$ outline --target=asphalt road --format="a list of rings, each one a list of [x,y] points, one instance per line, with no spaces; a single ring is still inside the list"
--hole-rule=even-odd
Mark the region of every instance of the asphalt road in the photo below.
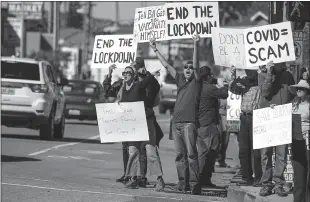
[[[64,140],[60,141],[43,141],[39,140],[38,131],[23,129],[1,127],[1,143],[2,187],[2,201],[11,202],[15,201],[32,202],[36,201],[40,202],[59,201],[69,202],[74,201],[88,202],[97,201],[107,202],[136,201],[159,202],[182,201],[225,201],[226,198],[210,196],[214,193],[225,193],[222,191],[209,192],[212,190],[204,190],[210,195],[198,196],[193,196],[179,193],[157,192],[153,191],[152,186],[144,189],[137,189],[133,190],[124,188],[123,184],[114,181],[121,175],[123,171],[121,148],[121,143],[109,144],[100,144],[98,127],[94,122],[67,120]],[[160,145],[160,154],[163,167],[165,184],[171,185],[177,182],[177,178],[174,160],[174,152],[173,141],[168,139],[169,123],[169,115],[157,115],[157,119],[166,135]],[[233,169],[216,169],[216,173],[213,176],[213,182],[219,186],[223,186],[227,185],[235,170]],[[236,139],[233,135],[227,153],[227,162],[234,167],[237,163],[237,148]],[[150,184],[155,185],[156,177],[149,177]],[[169,191],[169,185],[165,190]]]

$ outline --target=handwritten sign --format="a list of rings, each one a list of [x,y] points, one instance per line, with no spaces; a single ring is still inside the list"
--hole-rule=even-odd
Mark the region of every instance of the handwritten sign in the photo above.
[[[212,42],[213,52],[215,63],[216,65],[229,67],[234,66],[241,69],[245,68],[246,64],[245,56],[244,33],[242,29],[235,29],[217,28],[213,28],[212,31]]]
[[[274,109],[270,108],[266,108],[258,109],[253,111],[253,148],[256,149],[264,148],[292,143],[292,103],[288,104],[276,106],[275,105]]]
[[[134,37],[137,43],[148,42],[149,42],[150,38],[154,38],[158,41],[160,41],[165,40],[166,36],[166,16],[164,6],[153,6],[155,7],[151,7],[137,8],[135,12],[134,31]]]
[[[211,37],[213,27],[219,27],[219,13],[218,2],[188,2],[184,3],[178,2],[176,3],[169,3],[165,4],[167,18],[167,22],[166,29],[167,35],[166,40],[176,39],[180,39],[191,38],[192,34],[197,34],[201,37]]]
[[[291,24],[289,21],[280,23],[262,26],[250,28],[244,30],[245,43],[246,63],[246,67],[253,67],[262,65],[266,65],[271,60],[275,63],[279,63],[291,61],[295,61],[295,52]]]
[[[118,68],[124,68],[134,62],[136,57],[137,44],[134,42],[133,35],[96,35],[94,43],[93,52],[92,57],[91,68],[108,68],[111,64],[116,64]]]
[[[241,95],[237,95],[232,93],[229,91],[229,95],[227,99],[227,121],[238,121],[240,120],[241,106]]]
[[[145,111],[143,102],[131,102],[129,103],[119,103],[121,104],[113,103],[104,103],[96,104],[96,108],[97,118],[99,128],[100,136],[101,143],[114,142],[139,141],[149,141],[148,129],[146,119]]]

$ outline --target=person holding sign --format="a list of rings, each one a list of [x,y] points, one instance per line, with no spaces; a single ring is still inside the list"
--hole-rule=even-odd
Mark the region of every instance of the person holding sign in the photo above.
[[[272,107],[275,105],[281,105],[290,103],[293,99],[293,95],[289,91],[288,87],[295,84],[292,74],[290,72],[286,71],[289,64],[281,63],[274,65],[272,61],[269,61],[265,67],[267,72],[264,82],[261,88],[261,93],[260,104],[259,108]],[[261,153],[262,165],[263,174],[261,180],[263,186],[259,194],[262,196],[267,196],[272,194],[273,189],[277,195],[284,197],[288,195],[284,189],[285,181],[283,176],[287,163],[286,159],[288,151],[288,145],[281,145],[276,147],[275,164],[275,170],[273,173],[272,164],[272,159],[273,147],[265,148],[261,149]],[[272,183],[274,180],[275,184]]]
[[[253,150],[253,130],[252,132],[253,110],[257,109],[258,101],[258,95],[259,91],[258,82],[258,74],[256,70],[245,70],[246,74],[246,77],[241,79],[239,78],[236,79],[236,69],[233,65],[232,70],[232,76],[234,79],[230,87],[230,91],[235,94],[242,96],[241,105],[240,123],[239,140],[239,156],[241,167],[242,181],[237,184],[240,186],[248,186],[250,185],[259,186],[262,173],[260,155],[260,150]],[[255,175],[255,179],[253,181],[253,170]]]
[[[198,155],[200,174],[201,185],[208,187],[216,187],[211,181],[212,174],[214,167],[220,142],[220,132],[218,128],[219,122],[219,103],[218,99],[227,99],[228,95],[228,88],[224,87],[224,82],[220,79],[214,79],[210,68],[206,66],[202,66],[200,74],[200,77],[202,81],[202,89],[200,94],[199,111],[199,124],[197,142],[198,151]],[[214,85],[215,81],[217,81],[217,86]]]
[[[293,194],[294,198],[294,202],[305,202],[310,200],[310,156],[309,143],[310,121],[310,86],[305,80],[301,80],[297,85],[293,85],[289,87],[290,92],[296,96],[292,102],[293,108],[293,126],[292,149],[292,160],[294,175],[293,181],[294,183],[294,189]]]
[[[150,46],[155,52],[157,57],[170,74],[176,81],[177,89],[177,97],[172,118],[172,132],[176,153],[176,165],[179,183],[172,189],[179,191],[184,191],[191,190],[191,194],[196,195],[201,194],[201,188],[199,176],[199,167],[196,143],[197,135],[197,124],[199,97],[201,86],[199,71],[198,49],[200,37],[197,35],[193,36],[194,44],[194,61],[188,61],[184,67],[183,73],[177,73],[175,69],[167,62],[165,58],[161,55],[156,47],[155,39],[150,40]]]

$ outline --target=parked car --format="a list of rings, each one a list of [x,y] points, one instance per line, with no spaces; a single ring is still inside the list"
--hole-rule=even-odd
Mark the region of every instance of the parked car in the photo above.
[[[46,140],[50,140],[55,138],[60,139],[64,137],[65,121],[64,113],[65,105],[65,98],[60,86],[67,84],[69,80],[63,79],[58,80],[55,69],[46,61],[37,61],[32,59],[8,57],[1,57],[1,92],[2,96],[1,115],[1,124],[10,127],[16,127],[34,129],[39,130],[40,138]]]
[[[65,114],[66,118],[70,119],[89,120],[97,120],[96,110],[95,105],[97,103],[105,102],[103,86],[98,82],[86,80],[69,80],[69,84],[63,87],[66,98],[66,110]]]
[[[164,114],[165,114],[168,109],[172,114],[176,100],[177,94],[177,88],[175,80],[170,74],[167,74],[162,84],[160,92],[159,111],[159,113]]]

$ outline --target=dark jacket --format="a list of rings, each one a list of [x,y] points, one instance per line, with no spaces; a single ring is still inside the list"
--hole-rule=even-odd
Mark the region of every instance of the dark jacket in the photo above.
[[[111,86],[111,77],[107,76],[106,75],[106,79],[103,81],[103,85],[105,93],[106,98],[111,97],[117,98],[117,93],[118,93],[120,89],[123,84],[123,79],[119,79],[121,80],[114,82]]]
[[[269,107],[271,104],[281,105],[286,104],[291,102],[294,97],[294,95],[292,95],[288,89],[289,86],[295,84],[292,74],[284,69],[283,70],[283,71],[276,74],[275,75],[269,72],[267,74],[264,82],[262,86],[261,96],[262,96],[269,102],[261,103],[260,109],[261,108]],[[269,106],[265,106],[265,104],[267,105],[268,104]]]

